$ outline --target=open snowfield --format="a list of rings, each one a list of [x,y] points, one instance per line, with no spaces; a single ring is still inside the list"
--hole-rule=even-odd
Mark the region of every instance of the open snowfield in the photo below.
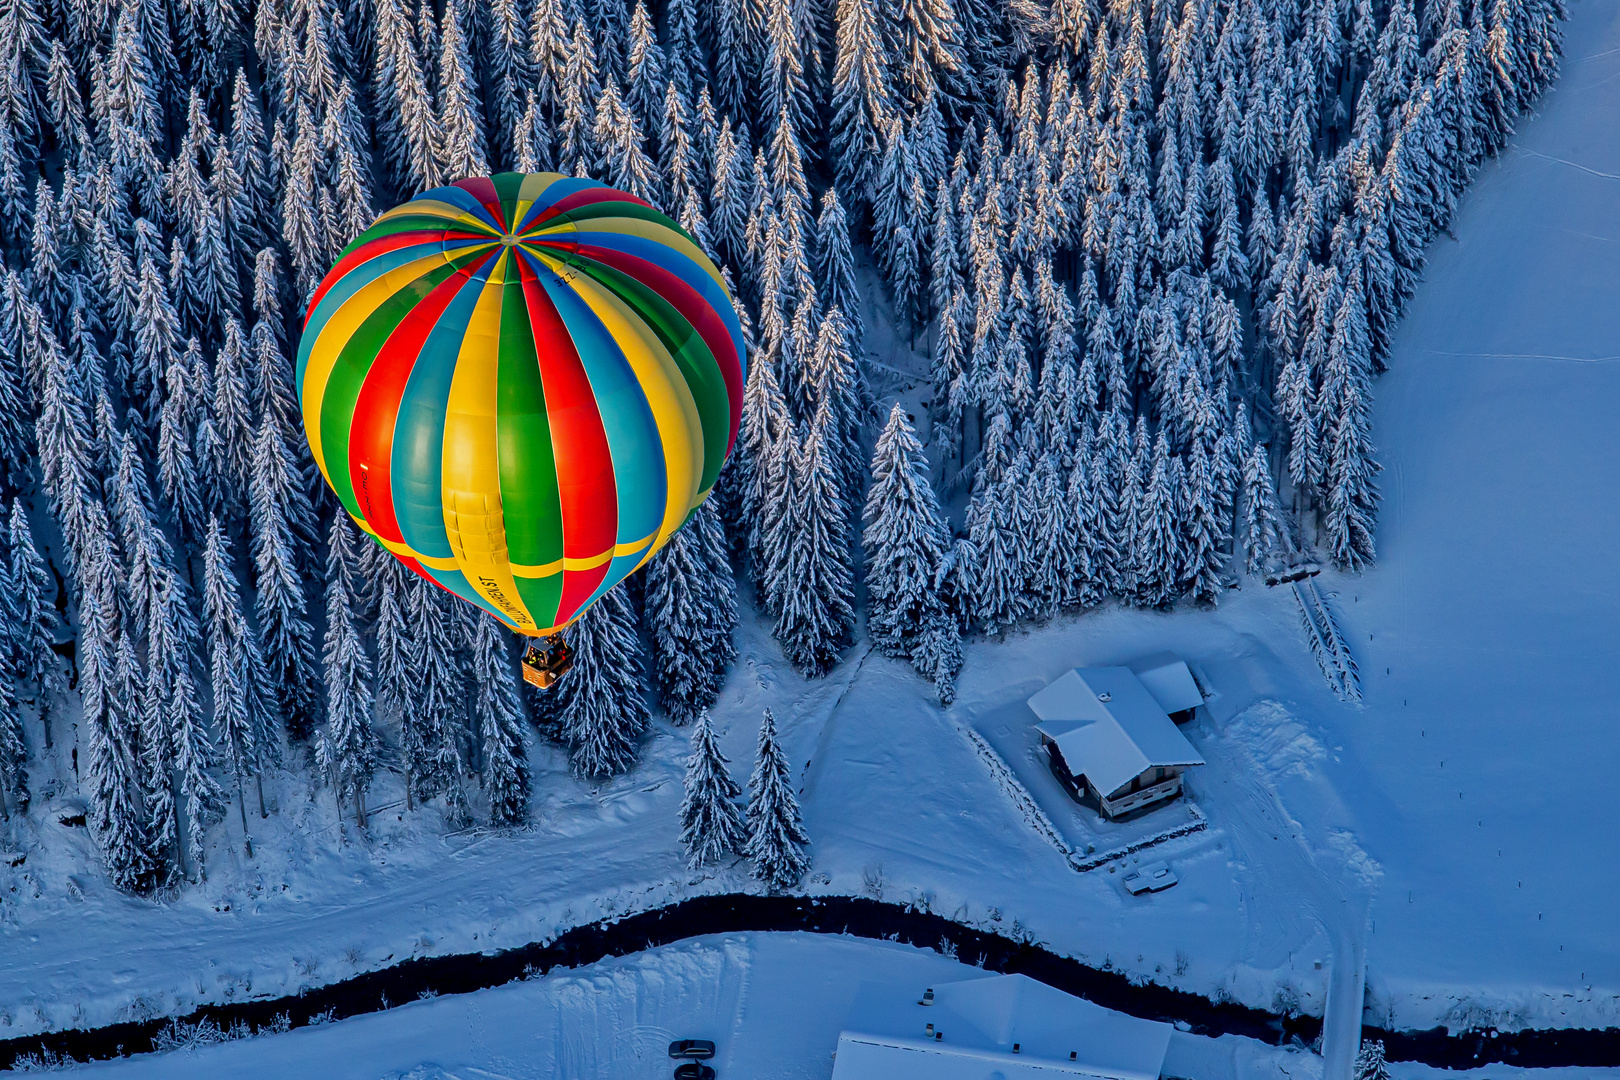
[[[1365,955],[1373,1020],[1398,1027],[1620,1025],[1620,936],[1613,931],[1620,866],[1612,856],[1612,797],[1620,756],[1611,673],[1620,648],[1619,480],[1620,326],[1620,3],[1574,0],[1562,78],[1499,161],[1486,165],[1431,262],[1375,399],[1384,496],[1379,567],[1358,578],[1322,578],[1361,667],[1365,708],[1333,699],[1307,649],[1291,592],[1249,583],[1212,613],[1147,614],[1110,609],[969,648],[957,705],[943,713],[910,670],[856,647],[826,680],[808,685],[790,670],[764,626],[745,612],[738,663],[715,721],[739,779],[746,777],[760,708],[774,707],[801,787],[814,860],[810,891],[883,894],[1187,989],[1320,1013],[1335,959]],[[379,810],[367,841],[336,825],[329,797],[273,785],[278,815],[251,822],[261,854],[245,861],[234,815],[213,835],[209,881],[164,904],[128,899],[108,888],[80,831],[58,825],[46,794],[41,827],[61,833],[0,872],[0,1037],[188,1010],[199,1002],[284,994],[413,955],[486,950],[548,937],[558,929],[691,894],[744,887],[740,874],[696,875],[684,869],[675,828],[685,734],[659,728],[635,773],[595,792],[570,779],[552,750],[538,750],[536,826],[516,836],[445,832],[434,814]],[[396,1076],[432,1061],[454,1077],[556,1075],[559,1054],[583,1076],[636,1076],[667,1031],[702,1019],[716,1035],[737,1019],[732,1076],[824,1076],[842,999],[870,964],[828,955],[798,972],[824,1005],[798,1016],[781,989],[748,976],[777,945],[705,943],[680,954],[694,993],[664,979],[657,962],[633,957],[598,969],[170,1060],[107,1067],[131,1075],[182,1076],[219,1056],[260,1067],[321,1059],[363,1077]],[[1210,827],[1152,850],[1173,863],[1182,883],[1158,897],[1128,897],[1107,865],[1082,875],[1025,821],[960,729],[976,730],[1001,756],[1071,847],[1100,852],[1188,818],[1182,806],[1118,828],[1068,804],[1035,757],[1025,698],[1069,666],[1123,662],[1167,648],[1191,660],[1217,695],[1188,733],[1209,762],[1188,784]],[[658,1038],[612,1039],[617,1012],[574,1026],[596,978],[634,988],[612,1002]],[[919,976],[946,960],[908,952]]]

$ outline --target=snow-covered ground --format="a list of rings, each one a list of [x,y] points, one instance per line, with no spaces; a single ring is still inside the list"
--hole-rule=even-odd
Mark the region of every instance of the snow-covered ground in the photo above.
[[[1620,756],[1610,675],[1620,652],[1617,461],[1620,437],[1620,4],[1574,0],[1562,79],[1500,160],[1485,167],[1432,261],[1376,395],[1385,502],[1378,567],[1361,577],[1321,579],[1361,665],[1365,707],[1335,700],[1306,649],[1292,592],[1251,583],[1212,612],[1157,614],[1107,610],[969,647],[957,705],[943,713],[908,669],[857,647],[828,679],[807,685],[784,663],[765,626],[745,614],[740,659],[715,720],[739,778],[747,775],[760,708],[773,706],[801,785],[815,862],[809,889],[907,899],[1145,977],[1258,1005],[1321,1012],[1335,957],[1365,952],[1374,1021],[1402,1027],[1620,1024],[1620,938],[1612,930],[1620,866],[1609,854],[1610,800]],[[283,782],[270,792],[280,811],[254,828],[259,856],[245,861],[234,816],[214,838],[209,881],[159,905],[109,891],[79,830],[55,821],[66,797],[41,796],[50,843],[20,843],[21,865],[0,866],[0,1036],[186,1011],[198,1002],[288,993],[413,955],[494,949],[550,936],[556,929],[691,894],[744,887],[736,871],[700,876],[684,869],[675,826],[685,734],[660,728],[636,773],[596,791],[572,781],[552,750],[538,750],[536,827],[514,836],[446,832],[433,814],[380,809],[366,841],[339,829],[330,806]],[[1070,665],[1124,662],[1166,648],[1188,657],[1217,693],[1189,734],[1210,762],[1188,784],[1210,827],[1151,850],[1174,865],[1182,883],[1160,896],[1130,897],[1118,886],[1118,863],[1082,874],[1024,820],[961,731],[971,727],[994,747],[1071,846],[1106,851],[1158,825],[1104,826],[1063,799],[1038,762],[1024,698]],[[439,1009],[479,1008],[472,998],[344,1024],[344,1030],[382,1033]],[[594,1061],[617,1044],[580,1035],[552,1050]],[[293,1047],[332,1036],[313,1030],[263,1044]]]
[[[879,942],[795,934],[743,934],[701,938],[557,975],[469,994],[414,1002],[388,1012],[246,1040],[90,1065],[82,1073],[111,1080],[234,1078],[245,1080],[316,1074],[328,1080],[652,1080],[670,1075],[667,1042],[682,1037],[712,1038],[718,1047],[712,1064],[722,1080],[825,1080],[831,1075],[837,1036],[863,983],[900,995],[918,995],[924,987],[983,974],[931,951]],[[1233,1036],[1216,1040],[1174,1032],[1164,1075],[1209,1080],[1306,1080],[1321,1075],[1318,1059],[1305,1051],[1278,1049]],[[1489,1076],[1519,1080],[1576,1080],[1574,1070],[1491,1069]],[[1432,1070],[1397,1067],[1395,1077],[1428,1080]],[[1582,1071],[1580,1077],[1620,1076],[1612,1070]]]

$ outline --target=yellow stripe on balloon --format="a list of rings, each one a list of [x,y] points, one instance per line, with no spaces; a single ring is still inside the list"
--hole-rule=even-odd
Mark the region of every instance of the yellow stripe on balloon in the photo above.
[[[511,572],[517,577],[536,578],[551,576],[564,570],[588,570],[598,567],[614,558],[637,554],[648,548],[659,535],[658,530],[637,541],[617,544],[611,549],[587,558],[568,557],[537,565],[510,563]]]
[[[378,217],[372,225],[401,216],[431,215],[446,218],[455,223],[492,236],[500,236],[499,230],[460,207],[439,200],[429,199],[418,199],[390,209]]]
[[[549,187],[558,180],[565,179],[564,174],[554,173],[535,173],[526,174],[519,190],[513,214],[508,224],[509,228],[515,228],[524,218],[536,200],[540,198]]]
[[[354,517],[355,523],[367,534],[373,538],[391,553],[399,557],[412,559],[429,568],[444,571],[454,571],[460,568],[454,559],[425,556],[404,543],[392,541],[380,536],[363,520]]]
[[[643,238],[680,252],[700,267],[730,296],[722,276],[706,254],[679,232],[659,223],[639,218],[623,217],[588,218],[577,225],[571,220],[555,219],[536,230],[523,232],[520,239],[529,240],[571,232],[603,232],[624,234]]]
[[[321,436],[320,411],[327,383],[342,350],[362,324],[388,299],[415,280],[450,260],[442,250],[434,252],[388,271],[359,289],[334,312],[315,341],[306,365],[301,406],[306,436],[314,461],[330,485],[331,481],[325,465]]]
[[[462,342],[447,401],[443,441],[441,495],[447,536],[456,564],[471,587],[520,629],[533,629],[537,623],[518,594],[508,557],[501,497],[497,427],[496,421],[501,313],[506,271],[512,259],[509,248],[498,257],[473,310]]]
[[[666,512],[657,535],[642,563],[679,528],[692,508],[701,476],[704,451],[700,418],[692,393],[674,360],[654,331],[619,298],[588,275],[575,273],[570,285],[594,311],[629,362],[652,410],[666,460]]]

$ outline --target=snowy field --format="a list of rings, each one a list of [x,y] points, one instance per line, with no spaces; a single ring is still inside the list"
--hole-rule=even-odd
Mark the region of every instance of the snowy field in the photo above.
[[[1100,612],[969,648],[957,705],[943,714],[909,669],[856,648],[826,680],[806,685],[786,664],[766,628],[745,613],[738,664],[715,720],[736,773],[747,775],[760,708],[773,706],[801,784],[814,861],[809,890],[903,898],[1115,968],[1201,992],[1320,1013],[1334,956],[1365,952],[1374,1021],[1404,1027],[1620,1025],[1620,938],[1612,929],[1620,866],[1609,854],[1611,794],[1620,757],[1609,678],[1620,644],[1613,608],[1620,593],[1620,497],[1610,464],[1620,456],[1620,111],[1620,3],[1574,0],[1562,79],[1499,160],[1486,166],[1431,263],[1376,393],[1384,507],[1378,568],[1359,578],[1322,578],[1362,667],[1365,708],[1333,699],[1307,650],[1291,593],[1250,583],[1213,613]],[[0,1036],[186,1011],[199,1002],[288,993],[410,956],[500,948],[550,936],[557,929],[692,894],[745,887],[739,874],[695,875],[683,868],[675,826],[685,734],[659,729],[636,772],[596,791],[573,782],[550,750],[538,750],[536,826],[514,837],[444,831],[434,815],[378,810],[367,843],[341,831],[330,806],[284,784],[270,791],[280,813],[250,824],[262,844],[256,861],[243,860],[234,816],[215,840],[209,881],[162,905],[111,892],[80,831],[44,814],[53,854],[3,866]],[[702,991],[658,990],[646,1003],[646,1043],[555,1026],[590,1005],[593,978],[640,988],[663,978],[657,959],[628,958],[590,975],[560,977],[173,1060],[116,1066],[129,1074],[177,1076],[222,1054],[266,1068],[327,1047],[353,1076],[399,1076],[432,1060],[452,1077],[550,1075],[544,1054],[577,1055],[580,1076],[643,1075],[603,1055],[645,1053],[676,1026],[740,1018],[731,1076],[823,1076],[837,1005],[863,961],[814,969],[825,1005],[816,1034],[793,1027],[789,1000],[739,974],[776,946],[709,943],[680,952]],[[1105,828],[1063,800],[1037,761],[1024,698],[1070,665],[1118,663],[1168,648],[1187,657],[1217,693],[1189,734],[1210,762],[1188,784],[1209,828],[1152,850],[1174,864],[1182,884],[1150,899],[1126,896],[1108,866],[1081,875],[1016,811],[960,729],[974,729],[994,747],[1071,845],[1105,852],[1157,823]],[[432,1022],[446,1032],[436,1058],[396,1036]],[[641,989],[613,1002],[643,1023]],[[915,953],[918,974],[946,961]]]
[[[118,1080],[201,1080],[223,1076],[254,1080],[313,1074],[334,1080],[662,1080],[671,1073],[666,1044],[676,1037],[711,1038],[718,1046],[713,1064],[722,1080],[827,1080],[833,1069],[832,1051],[862,983],[899,995],[917,996],[923,987],[981,974],[929,951],[888,944],[795,934],[746,934],[698,939],[552,976],[466,995],[414,1002],[388,1012],[278,1035],[87,1066],[82,1074]],[[1318,1060],[1306,1052],[1274,1049],[1235,1036],[1214,1040],[1176,1032],[1172,1036],[1164,1074],[1201,1080],[1302,1080],[1320,1075]],[[1492,1069],[1479,1073],[1503,1080],[1575,1080],[1573,1070]],[[1398,1080],[1430,1076],[1433,1071],[1395,1067]],[[1587,1077],[1617,1076],[1620,1071],[1581,1071]]]

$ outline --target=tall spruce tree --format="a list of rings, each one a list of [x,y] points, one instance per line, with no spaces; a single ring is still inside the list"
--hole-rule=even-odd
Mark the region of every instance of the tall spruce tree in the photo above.
[[[252,845],[246,817],[244,781],[251,777],[257,785],[261,818],[266,816],[262,776],[264,763],[279,756],[273,751],[278,735],[271,721],[274,709],[266,699],[271,694],[256,633],[244,616],[229,541],[216,518],[209,519],[204,552],[203,605],[213,704],[213,722],[225,760],[230,764],[235,784],[246,854],[252,857]]]
[[[687,853],[689,865],[694,868],[721,861],[729,855],[745,853],[750,833],[739,802],[741,790],[728,771],[728,761],[721,752],[712,729],[709,711],[705,708],[699,712],[691,734],[691,753],[688,759],[680,815],[683,845]]]
[[[522,707],[517,691],[518,681],[507,631],[488,615],[476,612],[472,618],[471,646],[474,693],[473,712],[478,734],[484,791],[489,803],[490,823],[504,827],[521,825],[527,817],[531,792],[531,780],[527,740],[522,721]]]
[[[634,763],[639,739],[649,722],[635,614],[624,586],[615,586],[590,607],[568,631],[567,640],[573,652],[573,665],[553,690],[557,698],[557,721],[568,743],[573,771],[582,778],[603,779],[628,771]]]
[[[405,767],[408,799],[416,805],[436,796],[443,796],[450,820],[464,823],[468,817],[457,738],[464,729],[465,718],[460,690],[462,684],[457,656],[456,614],[448,610],[439,586],[417,579],[410,584],[409,616],[412,632],[409,682],[403,702],[402,758]]]
[[[357,612],[364,606],[360,598],[357,558],[354,548],[355,528],[345,513],[335,514],[328,535],[328,560],[326,580],[326,627],[323,654],[325,674],[325,721],[316,738],[315,759],[332,785],[341,816],[345,803],[353,807],[356,825],[363,829],[366,823],[365,800],[383,747],[374,726],[372,668],[357,626]]]
[[[865,503],[863,542],[867,559],[868,628],[875,644],[890,656],[916,657],[921,639],[944,609],[934,583],[950,548],[950,536],[929,479],[927,460],[901,405],[897,401],[876,444],[872,461],[872,484]]]
[[[809,841],[803,829],[798,803],[791,784],[790,767],[778,740],[774,716],[768,706],[764,711],[756,751],[756,761],[749,785],[750,793],[747,817],[749,832],[746,853],[753,863],[753,875],[774,891],[787,890],[797,885],[811,864],[805,849]]]

